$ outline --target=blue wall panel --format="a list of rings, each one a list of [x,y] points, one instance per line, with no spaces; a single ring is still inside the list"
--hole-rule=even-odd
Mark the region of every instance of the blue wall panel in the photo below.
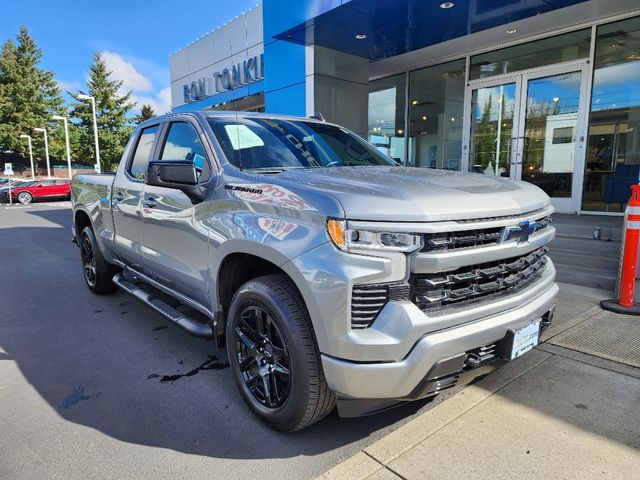
[[[305,46],[272,38],[277,34],[315,17],[344,3],[342,0],[263,0],[263,22],[265,73],[264,87],[265,93],[265,108],[267,112],[297,115],[305,115],[306,111],[305,88]]]
[[[305,84],[301,83],[280,89],[269,93],[265,93],[266,111],[272,113],[302,116],[306,116],[305,95]]]

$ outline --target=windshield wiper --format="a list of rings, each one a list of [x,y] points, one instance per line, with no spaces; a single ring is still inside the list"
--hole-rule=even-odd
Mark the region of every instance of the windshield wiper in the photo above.
[[[291,170],[308,168],[310,167],[298,166],[292,167],[273,167],[257,168],[243,169],[243,171],[252,173],[269,174],[276,174]]]

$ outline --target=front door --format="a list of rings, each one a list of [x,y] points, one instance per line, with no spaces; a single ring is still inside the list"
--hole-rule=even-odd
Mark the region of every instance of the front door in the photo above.
[[[586,62],[574,62],[567,65],[554,66],[470,83],[467,94],[469,115],[465,148],[469,171],[512,178],[535,184],[548,194],[557,210],[561,212],[576,212],[580,210],[586,129]]]

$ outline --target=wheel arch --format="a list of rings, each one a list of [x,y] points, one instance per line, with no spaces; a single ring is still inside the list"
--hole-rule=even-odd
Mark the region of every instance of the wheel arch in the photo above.
[[[90,217],[88,213],[81,209],[77,209],[74,215],[74,219],[75,235],[77,241],[79,241],[80,234],[84,228],[88,226],[94,228]]]
[[[292,283],[301,297],[309,314],[310,320],[310,327],[317,339],[316,331],[317,327],[310,312],[317,310],[314,299],[308,295],[300,285],[304,285],[305,280],[302,273],[298,271],[294,264],[287,261],[278,262],[276,258],[267,258],[263,255],[259,255],[254,252],[236,251],[225,256],[220,263],[216,276],[215,301],[214,305],[217,305],[217,321],[215,332],[217,342],[222,343],[230,304],[233,297],[241,285],[252,279],[271,274],[281,274],[287,277]]]
[[[30,195],[32,199],[32,200],[36,198],[33,192],[28,190],[20,190],[16,192],[16,197],[17,199],[19,195],[23,193],[26,193]]]

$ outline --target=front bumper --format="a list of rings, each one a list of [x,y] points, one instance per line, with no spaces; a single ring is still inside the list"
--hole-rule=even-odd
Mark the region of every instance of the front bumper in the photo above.
[[[449,359],[458,358],[477,348],[497,342],[504,338],[508,330],[516,328],[552,312],[555,306],[558,289],[552,278],[544,290],[540,291],[534,296],[526,295],[526,291],[522,292],[528,299],[514,308],[487,316],[482,316],[477,320],[427,334],[417,340],[404,358],[397,361],[373,362],[361,362],[342,359],[323,354],[322,361],[325,376],[330,387],[335,391],[339,398],[354,399],[389,399],[408,400],[430,395],[428,385],[420,392],[420,385],[429,380],[429,374],[440,364]],[[477,371],[477,375],[487,370]],[[547,283],[542,280],[537,283]]]

